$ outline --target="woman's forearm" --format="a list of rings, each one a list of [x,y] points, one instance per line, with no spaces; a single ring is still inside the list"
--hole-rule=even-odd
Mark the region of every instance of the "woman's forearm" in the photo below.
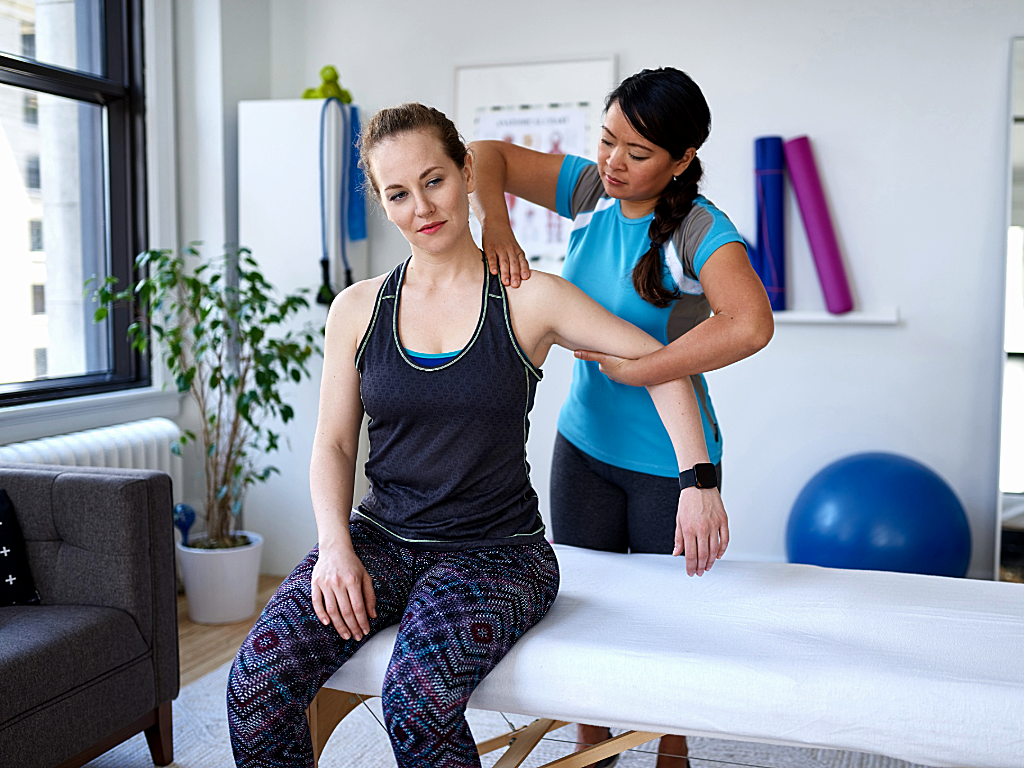
[[[349,520],[352,507],[354,487],[355,455],[353,450],[351,456],[335,443],[317,440],[314,444],[310,470],[310,490],[317,524],[319,545],[323,548],[339,546],[351,548],[349,529]]]
[[[695,464],[708,462],[709,460],[699,409],[692,385],[687,377],[647,387],[649,393],[654,403],[673,445],[680,471],[691,468]]]

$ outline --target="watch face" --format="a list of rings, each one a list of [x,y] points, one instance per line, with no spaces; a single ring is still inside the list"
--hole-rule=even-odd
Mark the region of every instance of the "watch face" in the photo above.
[[[707,463],[695,464],[694,469],[698,488],[713,488],[717,487],[717,473],[713,464]]]

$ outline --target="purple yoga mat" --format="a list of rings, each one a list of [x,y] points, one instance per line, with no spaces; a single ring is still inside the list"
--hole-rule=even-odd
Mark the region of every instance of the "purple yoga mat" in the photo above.
[[[835,233],[809,140],[805,135],[784,142],[786,162],[791,182],[795,192],[823,292],[827,309],[830,313],[839,314],[853,310],[853,302]]]

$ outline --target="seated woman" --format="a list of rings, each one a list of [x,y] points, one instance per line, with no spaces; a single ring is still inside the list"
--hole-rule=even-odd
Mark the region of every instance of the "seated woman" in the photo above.
[[[552,343],[635,358],[661,346],[652,337],[608,312],[567,281],[541,272],[511,295],[489,272],[470,234],[468,193],[474,189],[473,163],[453,124],[442,113],[417,103],[379,111],[363,130],[362,159],[374,195],[411,246],[412,256],[388,275],[352,285],[333,302],[327,323],[324,366],[310,480],[319,543],[276,592],[237,654],[229,680],[227,698],[232,744],[238,766],[311,766],[312,748],[304,711],[322,685],[372,634],[401,621],[383,692],[384,718],[399,766],[479,766],[479,758],[463,712],[472,691],[523,634],[545,616],[558,590],[558,564],[544,532],[526,458],[528,419],[542,363]],[[688,379],[649,387],[683,468],[708,461],[697,403]],[[681,492],[674,553],[727,536],[727,519],[717,490],[691,487]],[[358,436],[364,410],[369,414],[370,454],[364,468],[371,488],[350,517]]]

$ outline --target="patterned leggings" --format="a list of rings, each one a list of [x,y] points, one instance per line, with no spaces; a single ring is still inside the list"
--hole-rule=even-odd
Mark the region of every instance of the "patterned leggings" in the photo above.
[[[359,521],[351,524],[353,547],[374,582],[377,618],[370,620],[370,636],[400,620],[399,632],[382,688],[385,721],[399,768],[425,767],[466,768],[481,765],[464,713],[469,697],[484,676],[506,655],[516,641],[548,612],[558,590],[559,574],[555,554],[547,543],[482,548],[458,552],[428,552],[402,547]],[[311,739],[304,712],[324,682],[366,641],[344,640],[332,626],[323,626],[313,611],[309,581],[319,553],[315,548],[295,569],[276,592],[238,652],[228,681],[227,708],[234,757],[239,768],[299,768],[313,765]]]

